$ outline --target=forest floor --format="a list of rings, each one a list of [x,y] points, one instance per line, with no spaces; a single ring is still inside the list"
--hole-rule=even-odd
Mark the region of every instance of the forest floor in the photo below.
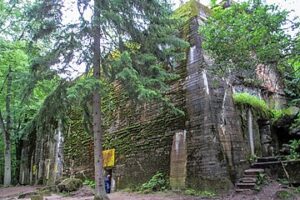
[[[207,197],[201,197],[189,196],[175,193],[171,192],[162,192],[151,194],[130,193],[124,192],[115,192],[108,195],[111,200],[206,200],[210,199],[217,200],[274,200],[281,199],[277,196],[278,191],[286,191],[292,195],[288,199],[296,200],[300,200],[300,193],[295,192],[295,188],[289,188],[277,182],[272,182],[263,187],[260,191],[256,192],[252,192],[247,194],[239,193],[232,191],[227,194],[209,198]],[[12,200],[19,199],[18,197],[23,194],[28,194],[23,196],[22,200],[30,200],[30,195],[37,191],[40,187],[26,186],[20,186],[18,187],[0,188],[0,200]],[[68,195],[64,194],[54,194],[44,197],[44,200],[92,200],[93,198],[91,189],[84,187],[79,190]]]

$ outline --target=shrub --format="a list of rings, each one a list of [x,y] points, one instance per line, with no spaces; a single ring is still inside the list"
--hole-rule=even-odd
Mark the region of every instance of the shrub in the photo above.
[[[159,172],[157,172],[149,181],[143,184],[142,185],[139,190],[142,192],[147,193],[151,192],[162,191],[166,190],[169,186],[169,182],[166,179],[165,175],[163,173]]]
[[[263,185],[268,183],[268,179],[267,175],[263,173],[259,173],[257,176],[256,184],[259,185]]]
[[[300,146],[300,140],[293,139],[295,140],[290,140],[290,144],[289,145],[290,149],[290,153],[287,157],[288,159],[295,160],[299,158],[300,158],[299,150]]]
[[[300,127],[300,114],[298,114],[296,119],[294,121],[291,127],[292,128],[296,128]]]
[[[86,179],[85,181],[84,179],[83,185],[86,185],[92,187],[90,188],[95,188],[95,181],[93,180]]]

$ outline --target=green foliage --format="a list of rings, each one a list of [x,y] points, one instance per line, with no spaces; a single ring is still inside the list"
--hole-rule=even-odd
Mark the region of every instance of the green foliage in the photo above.
[[[269,119],[271,119],[273,123],[284,117],[293,115],[293,109],[292,107],[284,109],[270,109],[266,102],[264,100],[257,97],[248,93],[234,93],[233,96],[234,102],[239,106],[253,109],[254,112],[260,116]]]
[[[181,6],[176,10],[174,12],[172,15],[173,18],[182,20],[186,22],[187,21],[192,18],[197,16],[199,11],[198,12],[198,7],[199,5],[196,0],[191,0]]]
[[[265,5],[258,1],[253,0],[249,0],[242,3],[236,3],[225,9],[220,6],[215,7],[205,26],[200,27],[200,34],[204,37],[203,46],[211,55],[215,61],[216,69],[221,73],[227,75],[231,73],[239,73],[245,70],[247,70],[253,73],[257,64],[274,64],[279,67],[282,66],[286,66],[287,62],[290,57],[290,53],[294,48],[295,41],[285,30],[285,25],[288,21],[288,12],[279,10],[277,6],[273,5]],[[293,25],[296,28],[300,25],[295,21]]]
[[[290,140],[289,142],[290,152],[288,156],[287,155],[287,159],[294,160],[299,159],[300,157],[300,140],[299,140],[293,139],[295,140]]]
[[[248,93],[234,93],[233,96],[234,101],[238,106],[247,107],[251,108],[252,109],[257,112],[260,116],[264,117],[269,118],[271,117],[271,113],[265,101],[261,99],[260,99],[256,96],[252,95]]]
[[[166,179],[166,177],[163,173],[159,172],[157,172],[149,181],[143,184],[142,185],[138,190],[144,193],[155,192],[159,191],[163,191],[169,188],[169,183]]]
[[[281,191],[277,191],[276,194],[276,199],[283,200],[291,200],[296,199],[295,195],[291,192],[287,190],[279,190]]]
[[[249,163],[253,163],[257,161],[257,156],[255,155],[249,155],[247,159],[249,162]]]
[[[296,193],[300,194],[300,187],[296,187],[295,190]]]
[[[285,178],[281,178],[277,179],[278,182],[284,185],[289,185],[289,180],[288,180]]]
[[[291,62],[290,64],[294,67],[289,70],[286,70],[284,71],[285,79],[284,79],[286,87],[285,89],[285,93],[288,97],[292,99],[290,102],[291,105],[294,105],[300,107],[300,62]]]
[[[256,184],[260,186],[261,185],[267,184],[268,182],[268,176],[264,173],[259,173],[257,176]]]
[[[272,109],[272,112],[274,121],[276,121],[284,116],[285,116],[285,114],[284,110],[282,110]]]
[[[216,196],[216,193],[215,193],[211,191],[203,190],[205,191],[199,191],[192,189],[188,189],[184,191],[184,194],[188,195],[197,196],[201,197],[212,198]]]
[[[33,117],[39,108],[40,108],[43,101],[53,86],[54,80],[48,80],[36,82],[36,87],[33,89],[31,94],[24,92],[31,81],[30,66],[30,58],[27,52],[28,48],[27,42],[19,40],[20,41],[9,41],[9,40],[0,38],[0,111],[5,121],[10,117],[11,126],[6,125],[4,128],[9,134],[9,141],[11,145],[11,158],[12,180],[12,184],[17,183],[19,174],[18,168],[20,163],[17,159],[17,146],[22,138],[23,134],[22,130]],[[4,159],[0,159],[0,167],[4,161]],[[1,182],[3,173],[0,171]],[[1,152],[3,152],[3,148],[0,146]],[[5,131],[0,130],[1,134]],[[9,77],[11,81],[7,81]],[[10,97],[8,101],[8,96]]]
[[[24,0],[16,1],[12,2],[0,0],[0,36],[4,36],[4,38],[6,38],[12,41],[20,40],[24,35],[24,30],[26,26],[26,22],[24,20],[24,9],[29,3],[28,1]]]
[[[272,115],[273,115],[272,120],[275,122],[280,119],[288,116],[293,116],[296,114],[294,113],[293,112],[293,107],[288,107],[290,108],[282,109],[271,109]]]
[[[300,126],[300,114],[298,114],[291,127],[290,126],[291,130],[293,128],[299,128]]]
[[[204,11],[207,15],[208,14],[211,12],[209,8],[206,7],[201,4],[196,0],[191,0],[187,2],[174,11],[172,15],[172,19],[175,19],[179,21],[179,25],[178,27],[181,31],[181,36],[186,40],[188,40],[188,37],[190,29],[190,24],[187,22],[198,15],[200,10]]]
[[[95,188],[95,180],[86,179],[85,181],[84,179],[83,185],[90,186],[88,187]]]

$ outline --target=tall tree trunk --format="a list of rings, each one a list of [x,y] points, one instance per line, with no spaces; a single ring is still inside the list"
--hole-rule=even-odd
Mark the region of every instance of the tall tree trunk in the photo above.
[[[94,200],[109,200],[105,192],[104,183],[103,169],[102,150],[102,137],[103,131],[101,125],[102,125],[101,112],[101,100],[99,84],[93,92],[93,100],[92,104],[93,122],[94,144],[94,156],[95,178],[96,183],[95,188],[95,195]],[[101,34],[100,15],[101,0],[94,0],[94,12],[93,29],[93,33],[92,31],[94,41],[93,48],[93,75],[96,80],[100,79],[101,54],[100,45]]]
[[[21,140],[17,140],[17,142],[15,142],[16,150],[16,165],[14,173],[15,175],[14,179],[20,184],[20,170],[21,165],[22,151],[23,141]]]
[[[12,76],[11,67],[9,67],[8,72],[7,85],[6,104],[6,114],[7,112],[6,119],[6,128],[4,132],[4,141],[5,145],[4,154],[5,161],[4,180],[4,186],[9,186],[11,183],[11,143],[10,139],[11,121],[11,114],[10,110],[11,98]]]

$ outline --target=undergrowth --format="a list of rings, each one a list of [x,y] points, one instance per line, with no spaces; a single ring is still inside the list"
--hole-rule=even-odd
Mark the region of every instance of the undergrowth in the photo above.
[[[251,108],[261,116],[265,118],[269,118],[272,117],[272,113],[265,101],[259,98],[258,97],[245,92],[241,93],[237,93],[233,94],[233,98],[235,103],[240,106],[246,107],[250,107]]]
[[[169,182],[166,178],[166,177],[163,173],[159,172],[157,172],[149,181],[141,185],[141,187],[139,187],[139,192],[146,193],[148,193],[160,191],[164,191],[168,189],[169,187]]]
[[[286,116],[290,116],[294,115],[292,107],[284,109],[271,109],[264,100],[254,95],[244,92],[240,93],[237,93],[233,94],[233,99],[236,105],[237,105],[244,108],[250,108],[257,114],[261,117],[267,119],[269,119],[274,123],[280,119],[281,119]],[[299,124],[300,127],[300,114],[299,117],[295,120],[294,124]],[[295,126],[297,125],[292,125]]]
[[[91,188],[95,188],[95,181],[93,180],[86,179],[85,181],[84,179],[83,185],[90,186]]]
[[[290,140],[289,143],[290,151],[289,156],[288,154],[286,158],[290,160],[295,160],[300,158],[300,151],[299,153],[300,145],[300,140],[299,140],[293,139],[295,140]]]
[[[184,191],[184,194],[187,195],[197,196],[202,197],[206,197],[211,198],[216,196],[216,193],[215,193],[211,191],[206,190],[200,191],[192,189],[188,189]]]

